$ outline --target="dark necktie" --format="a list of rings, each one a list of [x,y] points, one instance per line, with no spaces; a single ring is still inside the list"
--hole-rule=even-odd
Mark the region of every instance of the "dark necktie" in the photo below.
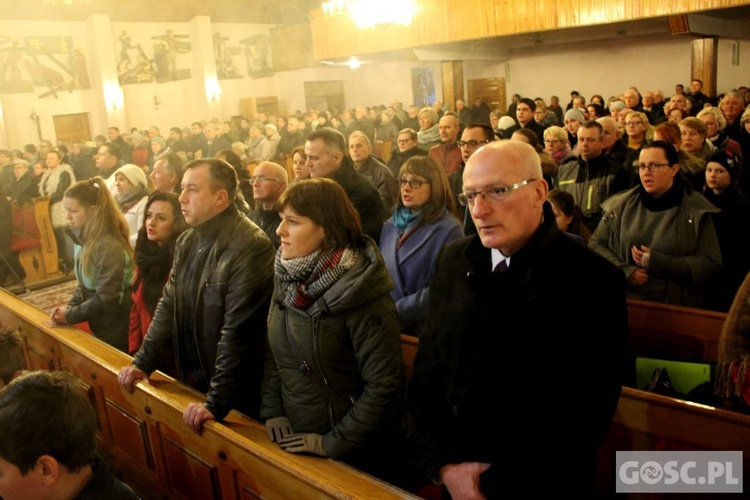
[[[508,270],[507,259],[504,259],[496,265],[493,271],[493,272],[498,273],[504,273]]]

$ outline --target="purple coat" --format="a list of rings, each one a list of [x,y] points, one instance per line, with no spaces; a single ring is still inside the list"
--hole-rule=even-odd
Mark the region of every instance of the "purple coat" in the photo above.
[[[418,336],[425,319],[428,296],[428,287],[432,274],[434,263],[441,248],[447,243],[463,236],[462,228],[457,218],[445,210],[440,218],[432,223],[418,228],[405,240],[401,248],[397,248],[398,238],[398,231],[390,219],[385,222],[380,239],[380,249],[395,286],[391,293],[396,305],[403,333]]]

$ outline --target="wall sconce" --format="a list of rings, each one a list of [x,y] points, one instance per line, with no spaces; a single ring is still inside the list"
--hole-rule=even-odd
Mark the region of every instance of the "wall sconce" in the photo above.
[[[162,101],[156,95],[153,97],[153,101],[155,109],[156,110],[158,110],[160,105],[162,104]]]
[[[216,102],[219,100],[221,93],[221,88],[217,79],[208,77],[206,77],[205,82],[205,87],[206,97],[208,101],[212,102]]]
[[[123,108],[124,100],[122,89],[117,82],[105,82],[103,90],[104,94],[104,98],[107,109],[113,111],[113,112]]]

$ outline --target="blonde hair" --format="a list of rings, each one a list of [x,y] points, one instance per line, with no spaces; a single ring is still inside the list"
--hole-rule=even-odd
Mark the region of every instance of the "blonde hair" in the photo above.
[[[431,122],[430,126],[434,126],[438,121],[438,116],[436,110],[429,106],[421,108],[418,114],[418,118],[421,118],[423,114],[427,114],[429,117]]]

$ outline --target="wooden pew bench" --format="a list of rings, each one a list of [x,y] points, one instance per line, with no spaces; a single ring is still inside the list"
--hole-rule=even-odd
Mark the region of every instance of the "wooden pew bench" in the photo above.
[[[683,361],[716,363],[718,359],[718,341],[728,313],[725,313],[672,305],[636,300],[628,300],[629,344],[631,353],[638,356]]]
[[[37,197],[19,206],[12,204],[12,218],[13,230],[11,238],[11,250],[19,255],[19,259],[26,273],[26,283],[31,283],[61,276],[58,266],[58,250],[50,215],[48,197]]]
[[[744,414],[650,393],[631,387],[624,387],[622,391],[607,440],[599,449],[597,491],[601,497],[611,497],[615,487],[615,452],[631,450],[673,450],[677,451],[710,450],[743,451],[743,477],[750,478],[750,415]],[[629,300],[628,309],[630,336],[629,346],[632,355],[694,362],[715,363],[718,358],[718,341],[727,314],[684,307]],[[402,335],[402,345],[407,374],[411,377],[419,341],[414,337]],[[646,496],[651,500],[673,498],[666,495],[652,495]],[[646,498],[637,494],[622,498]],[[554,420],[554,414],[543,417]]]
[[[120,368],[131,363],[132,359],[88,334],[71,327],[46,327],[47,314],[0,289],[0,325],[20,329],[25,339],[24,347],[28,366],[33,369],[68,370],[80,378],[82,391],[87,395],[97,414],[99,451],[115,475],[133,487],[143,499],[231,499],[266,498],[270,499],[325,498],[413,498],[417,497],[339,462],[328,459],[295,455],[285,452],[276,444],[269,441],[263,424],[232,411],[223,423],[207,422],[201,435],[193,434],[182,420],[182,413],[189,402],[203,402],[203,395],[157,371],[150,378],[150,384],[139,383],[131,396],[116,382]]]

